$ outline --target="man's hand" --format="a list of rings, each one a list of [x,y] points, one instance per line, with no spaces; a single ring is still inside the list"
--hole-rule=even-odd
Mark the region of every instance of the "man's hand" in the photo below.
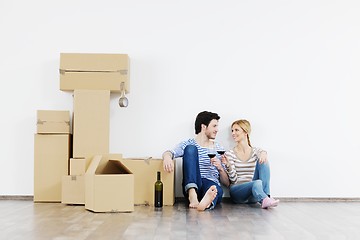
[[[169,172],[169,173],[173,171],[174,171],[174,164],[172,158],[172,154],[168,151],[163,154],[163,165],[164,171]]]
[[[211,164],[217,168],[219,170],[217,171],[221,171],[223,170],[223,166],[221,165],[221,161],[217,158],[215,157],[210,159]]]

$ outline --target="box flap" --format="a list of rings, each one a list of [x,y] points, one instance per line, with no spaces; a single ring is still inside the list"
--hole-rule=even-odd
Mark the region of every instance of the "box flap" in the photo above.
[[[97,174],[103,174],[107,171],[121,171],[115,169],[121,168],[124,170],[121,170],[127,173],[132,173],[119,161],[122,160],[122,154],[105,154],[103,155],[95,155],[92,159],[90,164],[85,174],[89,175],[92,174],[92,175]],[[115,161],[120,163],[115,163],[111,162],[109,167],[108,163],[110,161]],[[109,173],[105,173],[106,174],[111,174]],[[116,170],[111,170],[114,169]],[[123,172],[118,172],[121,173]]]
[[[116,160],[122,160],[122,155],[120,154],[103,154],[102,157],[101,161],[99,163],[97,168],[95,172],[95,174],[102,173],[104,168],[105,168],[108,163],[109,159]]]
[[[103,168],[101,173],[96,172],[98,173],[96,174],[131,174],[133,173],[118,160],[109,160],[104,168]]]
[[[127,74],[128,67],[129,63],[129,59],[127,54],[103,54],[81,53],[60,53],[60,73],[63,74],[66,72],[119,72],[122,74]]]
[[[86,175],[91,175],[95,174],[96,170],[97,169],[99,164],[100,164],[102,157],[102,155],[98,155],[94,156],[85,174]]]

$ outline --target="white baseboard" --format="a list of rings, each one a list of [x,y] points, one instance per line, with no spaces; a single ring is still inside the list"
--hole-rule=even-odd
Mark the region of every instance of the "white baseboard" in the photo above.
[[[33,196],[31,195],[24,195],[26,196],[22,195],[0,195],[0,200],[26,200],[33,201]]]

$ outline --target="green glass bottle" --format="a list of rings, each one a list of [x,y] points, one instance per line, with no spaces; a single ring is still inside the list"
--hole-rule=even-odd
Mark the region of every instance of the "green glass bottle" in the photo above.
[[[157,208],[161,208],[163,205],[163,184],[161,180],[161,176],[159,170],[157,173],[157,180],[154,185],[155,189],[155,193],[154,206]]]

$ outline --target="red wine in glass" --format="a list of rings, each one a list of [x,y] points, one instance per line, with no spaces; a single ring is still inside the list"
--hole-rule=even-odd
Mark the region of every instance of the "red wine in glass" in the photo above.
[[[215,157],[217,155],[214,153],[208,153],[208,155],[210,159]]]
[[[223,150],[217,150],[217,153],[221,155],[222,155],[226,152]]]

